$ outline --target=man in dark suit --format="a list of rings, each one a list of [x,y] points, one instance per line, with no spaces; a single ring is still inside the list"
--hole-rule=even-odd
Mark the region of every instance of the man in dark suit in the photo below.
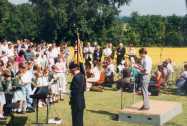
[[[85,83],[85,78],[84,74],[80,72],[79,67],[79,65],[78,65],[73,62],[71,62],[69,66],[70,72],[72,73],[73,77],[70,88],[71,92],[70,98],[70,102],[72,113],[72,126],[83,126],[83,116],[85,105],[85,101],[84,94],[86,82]]]
[[[117,65],[121,64],[121,61],[124,60],[124,55],[125,57],[126,50],[123,45],[124,44],[120,43],[118,48],[117,49]]]

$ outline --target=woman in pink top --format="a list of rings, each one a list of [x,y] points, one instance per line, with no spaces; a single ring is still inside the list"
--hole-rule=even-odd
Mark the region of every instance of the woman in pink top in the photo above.
[[[24,63],[25,60],[24,55],[24,51],[22,50],[21,49],[16,57],[16,62],[18,65]]]

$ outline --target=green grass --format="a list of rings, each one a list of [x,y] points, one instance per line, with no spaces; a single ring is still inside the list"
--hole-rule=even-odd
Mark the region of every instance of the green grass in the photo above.
[[[119,122],[112,119],[118,112],[120,109],[120,92],[110,90],[106,90],[103,92],[88,92],[85,94],[86,98],[86,107],[84,115],[84,122],[85,126],[147,126],[144,124],[135,124],[124,122]],[[172,101],[177,101],[182,103],[183,105],[183,113],[164,125],[165,126],[186,126],[187,120],[187,97],[185,96],[178,96],[174,95],[170,92],[166,92],[170,94],[163,94],[163,92],[160,96],[156,97],[151,97],[151,99],[163,100]],[[68,95],[63,102],[60,102],[54,105],[50,108],[50,117],[53,117],[58,116],[63,119],[64,123],[63,122],[63,126],[71,126],[71,113],[69,103],[68,105],[69,100]],[[35,113],[32,113],[25,116],[29,118],[21,117],[17,117],[17,119],[15,119],[15,126],[24,126],[22,125],[28,126],[32,124],[35,120]],[[132,94],[128,93],[124,93],[124,96],[125,106],[132,104]],[[40,117],[40,121],[44,121],[45,119],[45,111],[43,107],[40,111],[39,115]],[[136,101],[137,101],[141,100],[141,96],[136,96]]]

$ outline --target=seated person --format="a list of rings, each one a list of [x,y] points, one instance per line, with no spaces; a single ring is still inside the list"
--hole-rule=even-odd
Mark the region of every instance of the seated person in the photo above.
[[[177,94],[182,94],[180,95],[187,93],[187,64],[184,65],[184,70],[181,74],[179,78],[178,80],[177,78],[176,84],[177,90]]]
[[[86,79],[87,85],[87,91],[89,91],[92,86],[99,81],[101,73],[100,64],[99,62],[94,62],[94,67],[89,71],[89,73],[90,71],[89,76],[91,76]],[[88,75],[88,70],[87,73]]]
[[[168,83],[169,78],[171,75],[171,73],[169,71],[168,66],[167,68],[168,64],[165,60],[163,63],[163,83],[162,81],[161,86],[166,87],[167,85],[167,81]]]
[[[107,64],[108,65],[104,66],[105,78],[105,86],[110,87],[112,87],[112,84],[114,80],[115,68],[115,66],[112,62],[110,58],[107,59]]]
[[[164,75],[163,70],[163,66],[162,65],[158,65],[157,70],[152,76],[150,81],[150,85],[153,85],[159,88],[160,88],[161,83],[165,80],[164,79],[163,73]]]
[[[160,87],[162,83],[163,83],[165,79],[164,78],[163,66],[162,65],[158,65],[158,68],[156,72],[152,75],[149,85],[149,90],[152,95],[154,95],[158,96],[160,91]]]
[[[121,75],[122,73],[121,79],[120,79],[114,82],[118,83],[117,84],[117,89],[123,89],[121,90],[126,91],[130,89],[131,81],[131,72],[129,68],[130,68],[127,62],[126,62],[124,66],[124,70],[123,68]]]

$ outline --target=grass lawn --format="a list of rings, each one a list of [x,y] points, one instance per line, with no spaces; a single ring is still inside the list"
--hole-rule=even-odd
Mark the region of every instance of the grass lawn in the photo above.
[[[119,122],[112,119],[118,112],[120,109],[120,92],[116,91],[108,90],[103,91],[105,92],[88,92],[85,94],[86,98],[86,104],[87,106],[85,110],[84,121],[84,125],[87,126],[147,126],[144,124],[135,124],[124,122]],[[166,95],[164,91],[160,96],[156,97],[151,97],[151,99],[163,100],[172,101],[177,101],[182,103],[183,105],[183,113],[172,120],[163,126],[186,126],[187,124],[187,97],[185,96],[177,96],[169,92],[170,93]],[[68,95],[63,102],[60,102],[50,107],[50,117],[53,117],[58,116],[63,119],[64,122],[62,126],[71,126],[71,116],[69,104],[68,105],[69,100]],[[32,124],[35,120],[35,113],[33,113],[25,115],[25,117],[16,117],[14,126],[28,126]],[[124,98],[126,107],[132,103],[132,94],[128,93],[124,93]],[[45,112],[43,107],[41,110],[40,108],[40,121],[44,121],[45,119]],[[141,96],[136,96],[136,101],[137,101],[141,100]]]

